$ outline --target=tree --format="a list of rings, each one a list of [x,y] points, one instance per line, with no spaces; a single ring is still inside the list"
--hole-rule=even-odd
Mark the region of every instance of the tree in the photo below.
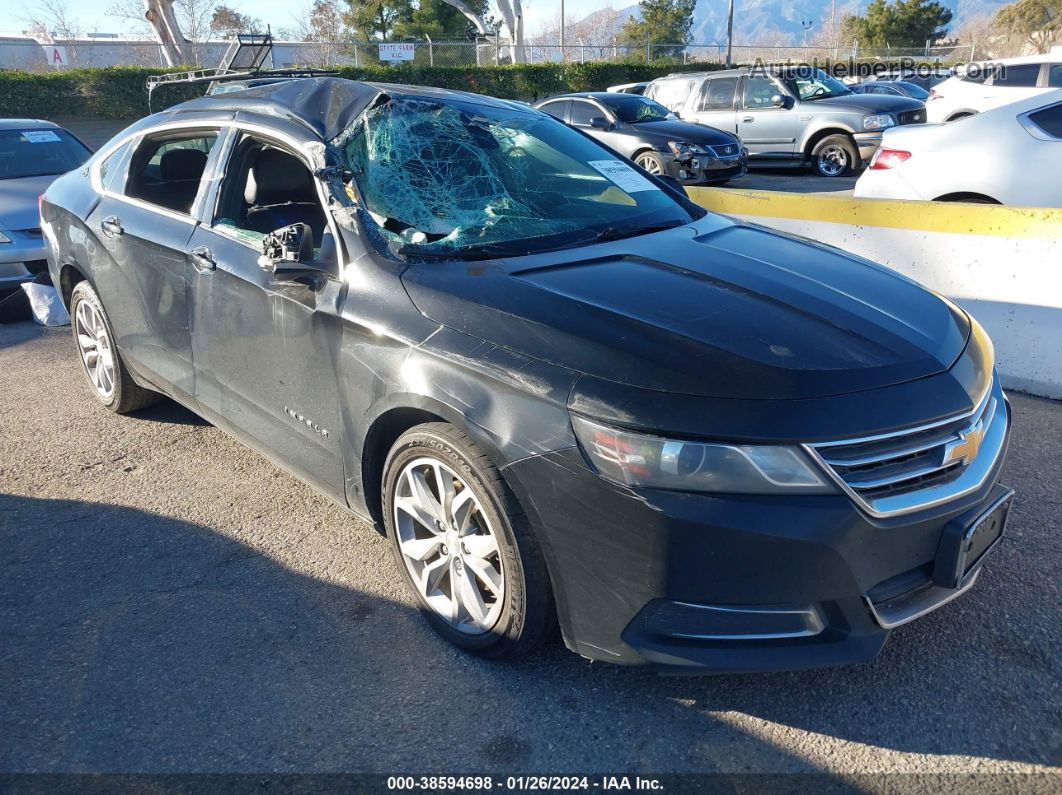
[[[386,41],[392,38],[395,25],[401,21],[409,18],[413,12],[411,0],[346,0],[349,9],[343,14],[344,23],[361,39],[377,39]]]
[[[422,39],[429,37],[434,40],[457,39],[474,39],[480,32],[474,22],[462,11],[453,5],[442,0],[421,0],[408,19],[399,21],[395,26],[395,34],[396,38],[415,39]],[[471,0],[467,7],[475,17],[483,21],[487,11],[486,0]]]
[[[1000,9],[995,16],[995,23],[1002,32],[1020,39],[1025,44],[1032,47],[1036,53],[1047,53],[1053,43],[1062,33],[1062,0],[1019,0]]]
[[[621,29],[618,38],[621,43],[636,45],[655,44],[669,44],[686,45],[689,40],[696,0],[640,0],[641,20],[630,16]],[[667,57],[681,53],[683,47],[679,46],[665,50],[655,49],[655,54],[661,57]]]
[[[845,16],[841,26],[841,38],[847,43],[856,42],[862,47],[912,47],[923,46],[927,40],[933,41],[943,37],[952,18],[952,12],[935,0],[896,0],[891,5],[885,0],[872,0],[863,16]]]
[[[218,4],[217,0],[116,0],[106,14],[142,26],[145,35],[153,35],[160,44],[164,61],[168,66],[183,65],[193,65],[201,63],[199,45],[211,36],[211,21]]]
[[[144,16],[152,28],[159,43],[167,66],[190,65],[197,60],[192,54],[191,42],[184,35],[174,13],[174,0],[144,0]]]
[[[44,0],[39,5],[39,14],[29,19],[30,26],[25,32],[29,35],[44,43],[52,43],[55,38],[75,38],[81,34],[81,22],[71,14],[65,0]]]
[[[210,22],[210,34],[223,36],[227,38],[242,32],[253,32],[262,29],[262,24],[260,20],[251,17],[225,5],[219,5],[214,9]]]

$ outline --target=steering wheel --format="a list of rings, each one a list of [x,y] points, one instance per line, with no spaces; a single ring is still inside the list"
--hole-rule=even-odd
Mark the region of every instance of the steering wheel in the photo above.
[[[822,95],[827,93],[827,91],[824,87],[820,86],[811,93],[808,97],[813,97]]]

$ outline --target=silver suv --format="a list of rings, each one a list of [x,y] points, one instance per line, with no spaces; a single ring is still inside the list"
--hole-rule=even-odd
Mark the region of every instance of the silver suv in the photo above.
[[[842,83],[819,69],[807,66],[780,66],[673,75],[651,82],[644,94],[665,106],[685,120],[701,123],[737,134],[749,150],[749,165],[778,165],[810,163],[820,176],[833,177],[849,174],[869,160],[880,143],[884,128],[926,122],[925,104],[909,97],[855,94]]]

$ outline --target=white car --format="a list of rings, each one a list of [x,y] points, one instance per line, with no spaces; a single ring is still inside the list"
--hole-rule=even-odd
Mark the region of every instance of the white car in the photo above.
[[[934,86],[926,103],[928,123],[950,122],[1062,87],[1062,48],[1055,47],[1050,54],[1018,57],[989,62],[968,64],[961,72]]]
[[[880,147],[857,182],[854,191],[855,197],[994,203],[1022,206],[1062,207],[1062,90],[1056,90],[948,124],[904,126],[886,130]]]

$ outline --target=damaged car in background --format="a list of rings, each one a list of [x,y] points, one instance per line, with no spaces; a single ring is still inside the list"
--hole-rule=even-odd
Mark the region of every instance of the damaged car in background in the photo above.
[[[949,301],[880,266],[830,248],[705,212],[673,184],[645,173],[587,136],[526,105],[442,90],[314,78],[197,99],[139,121],[105,145],[84,170],[57,179],[41,203],[50,270],[73,316],[74,344],[95,400],[115,413],[133,412],[166,394],[247,443],[387,534],[402,578],[429,624],[451,644],[494,659],[526,654],[558,625],[568,647],[588,658],[674,670],[717,672],[805,668],[867,660],[880,651],[891,629],[939,607],[972,587],[1003,532],[1012,492],[997,483],[1009,436],[1010,408],[994,372],[992,344],[976,321]]]
[[[685,184],[723,184],[744,174],[747,168],[748,153],[737,135],[704,125],[682,121],[660,104],[642,96],[624,93],[594,92],[560,95],[540,102],[533,106],[581,130],[590,136],[633,161],[650,174],[668,176]]]

